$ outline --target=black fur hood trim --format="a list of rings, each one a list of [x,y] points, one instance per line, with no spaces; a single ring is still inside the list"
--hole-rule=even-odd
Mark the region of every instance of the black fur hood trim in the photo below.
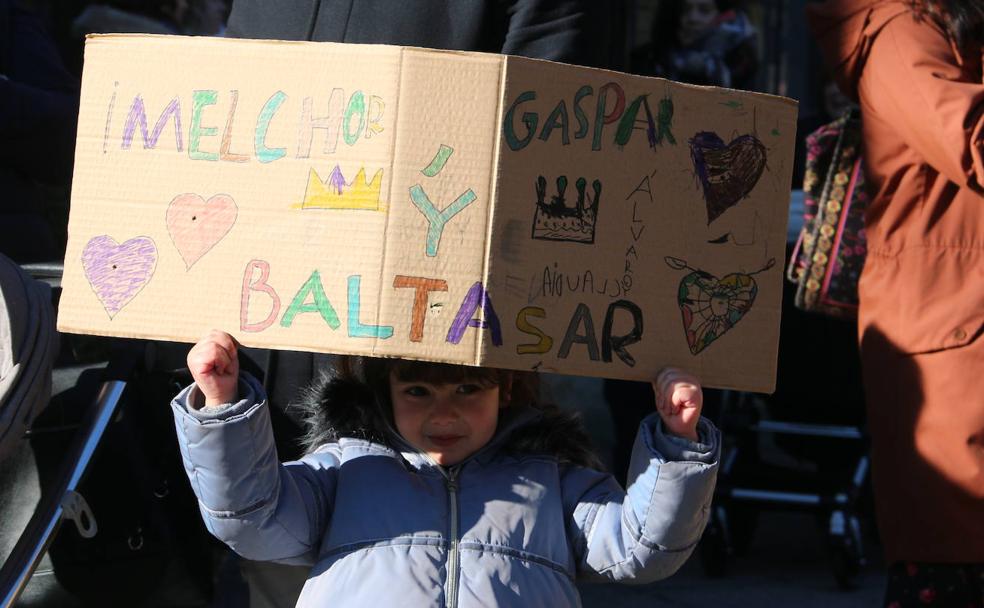
[[[323,444],[333,442],[342,437],[358,438],[383,443],[389,423],[383,416],[381,408],[377,405],[375,396],[370,388],[362,383],[342,377],[332,370],[322,373],[303,390],[296,404],[303,413],[306,431],[301,441],[306,454]]]
[[[388,414],[384,414],[373,391],[363,383],[342,377],[335,372],[324,372],[303,391],[296,405],[303,413],[306,425],[306,433],[302,440],[302,447],[307,454],[322,444],[333,442],[343,437],[356,438],[384,444],[392,444],[387,439],[393,427]],[[499,451],[514,454],[539,454],[555,457],[560,461],[600,470],[604,468],[591,448],[589,439],[577,414],[552,406],[536,406],[537,415],[527,422],[514,426],[508,424],[506,415],[500,419],[500,430],[492,441],[500,445]]]

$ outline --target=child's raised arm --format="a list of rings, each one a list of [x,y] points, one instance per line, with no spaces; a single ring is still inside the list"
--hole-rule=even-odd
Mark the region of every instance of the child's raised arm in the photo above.
[[[336,454],[329,449],[309,455],[299,462],[284,465],[279,462],[263,386],[249,374],[239,375],[238,343],[229,333],[213,330],[192,347],[186,361],[196,382],[176,395],[172,403],[177,435],[186,472],[199,502],[200,510],[210,532],[241,555],[250,559],[311,565],[331,517],[339,462]]]
[[[564,502],[578,565],[578,573],[587,579],[633,582],[647,582],[671,576],[686,560],[699,540],[706,524],[715,485],[720,449],[720,433],[710,421],[700,417],[703,400],[699,380],[681,370],[670,368],[662,370],[653,382],[656,393],[656,411],[642,422],[632,453],[627,490],[623,490],[610,475],[573,466],[564,476]]]

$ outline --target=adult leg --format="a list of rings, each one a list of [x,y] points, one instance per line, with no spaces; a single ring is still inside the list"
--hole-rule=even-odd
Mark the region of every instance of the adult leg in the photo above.
[[[896,564],[894,572],[914,568],[927,575],[934,563],[974,568],[984,563],[984,392],[980,389],[984,372],[984,336],[960,348],[915,354],[903,353],[872,325],[862,335],[862,361],[872,447],[872,469],[877,517],[887,563]],[[933,569],[948,586],[961,577],[948,574],[945,568],[937,567]]]

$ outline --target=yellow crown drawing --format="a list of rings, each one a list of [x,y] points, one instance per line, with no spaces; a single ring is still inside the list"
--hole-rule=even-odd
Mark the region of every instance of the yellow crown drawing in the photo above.
[[[310,168],[309,179],[301,209],[346,209],[379,211],[383,209],[380,203],[380,194],[383,170],[377,170],[371,181],[367,183],[365,169],[361,167],[352,182],[347,182],[337,164],[327,179],[323,181],[314,168]]]

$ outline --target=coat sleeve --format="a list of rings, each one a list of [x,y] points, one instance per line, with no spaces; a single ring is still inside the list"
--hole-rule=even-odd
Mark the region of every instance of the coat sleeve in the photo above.
[[[506,4],[507,31],[501,49],[502,53],[596,67],[620,67],[611,65],[613,43],[623,40],[620,26],[624,25],[621,13],[615,9],[621,3],[598,2],[594,0],[514,0]]]
[[[579,577],[589,580],[647,583],[671,576],[685,562],[700,538],[707,521],[716,480],[720,447],[720,432],[705,418],[699,424],[700,443],[693,443],[664,435],[659,418],[654,414],[644,420],[636,440],[630,465],[628,491],[623,490],[610,475],[579,468],[568,471],[563,481],[565,510]]]
[[[278,460],[266,399],[260,383],[244,373],[240,382],[241,400],[217,411],[197,410],[189,405],[198,395],[197,387],[192,385],[183,390],[172,402],[177,435],[185,469],[198,500],[201,513],[208,530],[239,554],[249,559],[313,566],[319,545],[329,523],[333,505],[339,455],[329,445],[297,462],[281,464]]]
[[[79,100],[78,84],[61,63],[55,43],[45,30],[39,18],[26,11],[12,6],[9,17],[9,31],[0,30],[0,43],[8,47],[0,52],[0,142],[0,165],[13,168],[39,181],[62,184],[71,181]]]
[[[894,125],[905,142],[921,155],[925,161],[952,182],[984,193],[984,83],[980,72],[958,64],[954,50],[945,35],[928,21],[918,23],[906,14],[887,23],[873,41],[859,83],[862,113],[872,112]]]

